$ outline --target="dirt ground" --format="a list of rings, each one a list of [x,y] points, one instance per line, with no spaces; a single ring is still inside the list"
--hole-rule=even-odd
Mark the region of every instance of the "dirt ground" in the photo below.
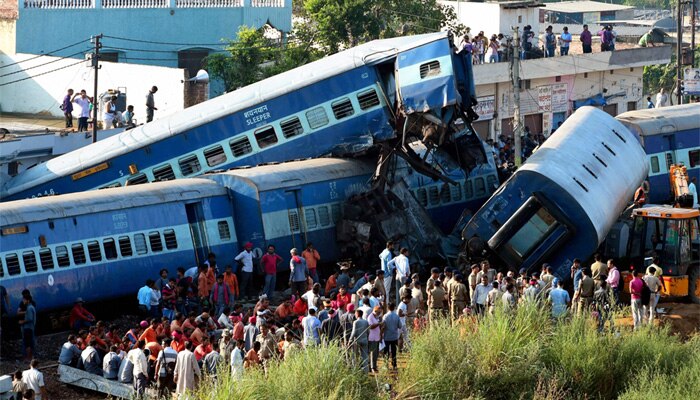
[[[689,303],[670,303],[660,302],[657,307],[658,313],[657,325],[662,324],[669,325],[672,333],[680,336],[681,338],[686,339],[694,333],[700,333],[700,305]],[[616,319],[616,324],[624,326],[632,326],[633,322],[631,317]]]

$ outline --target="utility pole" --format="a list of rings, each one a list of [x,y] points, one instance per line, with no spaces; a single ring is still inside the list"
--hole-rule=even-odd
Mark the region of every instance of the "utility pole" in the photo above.
[[[103,37],[102,33],[91,38],[91,42],[94,43],[94,51],[91,58],[92,64],[94,71],[94,87],[93,94],[94,92],[93,103],[93,114],[92,141],[94,144],[97,140],[97,120],[99,104],[98,93],[98,72],[100,68],[99,63],[99,52],[102,46],[99,40]]]
[[[683,104],[682,103],[683,94],[681,90],[683,57],[682,51],[683,33],[683,0],[677,0],[677,38],[676,55],[677,59],[676,78],[676,85],[677,105]]]
[[[514,162],[516,167],[520,167],[522,163],[522,148],[521,135],[523,131],[523,123],[520,111],[520,84],[519,71],[520,49],[520,40],[518,31],[518,27],[513,27],[513,53],[511,68],[513,84],[513,91],[514,111],[513,115],[514,155]]]

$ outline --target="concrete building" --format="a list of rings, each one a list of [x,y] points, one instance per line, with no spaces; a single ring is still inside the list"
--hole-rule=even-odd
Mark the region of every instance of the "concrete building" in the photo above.
[[[490,1],[481,2],[471,1],[451,1],[439,0],[439,3],[454,8],[461,23],[471,28],[471,32],[475,34],[483,30],[489,37],[493,34],[503,33],[505,35],[510,35],[512,31],[511,27],[516,26],[520,27],[521,31],[524,26],[531,25],[534,32],[539,32],[540,28],[540,8],[543,4],[537,0]]]
[[[592,1],[566,1],[562,2],[548,3],[543,6],[544,17],[544,21],[549,24],[557,23],[564,24],[587,24],[591,25],[596,24],[602,21],[625,20],[629,20],[634,19],[634,7],[622,5]]]
[[[646,106],[645,99],[648,94],[643,92],[643,66],[669,63],[672,50],[672,46],[637,48],[608,52],[585,54],[520,61],[521,88],[520,97],[520,107],[525,123],[533,133],[548,133],[582,104],[595,104],[612,115]],[[475,65],[474,70],[477,95],[479,99],[478,113],[482,116],[474,125],[481,136],[494,138],[501,134],[512,135],[513,97],[513,86],[510,77],[510,62]]]
[[[283,32],[291,31],[292,0],[8,0],[19,2],[19,17],[16,21],[16,53],[39,54],[50,52],[84,40],[79,44],[51,54],[56,56],[82,58],[84,53],[90,51],[91,45],[88,39],[93,35],[104,34],[102,60],[111,62],[143,64],[187,69],[192,77],[201,66],[202,59],[213,52],[221,52],[225,45],[221,39],[234,39],[240,26],[261,27],[268,24]],[[9,32],[11,27],[4,27],[2,33]]]

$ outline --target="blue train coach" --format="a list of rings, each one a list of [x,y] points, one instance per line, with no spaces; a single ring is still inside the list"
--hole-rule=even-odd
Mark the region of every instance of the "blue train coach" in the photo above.
[[[211,181],[197,178],[127,188],[107,189],[94,192],[0,203],[0,281],[9,294],[14,314],[23,289],[30,289],[40,311],[68,307],[78,295],[88,302],[134,294],[147,278],[156,278],[160,269],[166,267],[173,273],[178,266],[188,267],[204,262],[208,251],[216,252],[224,259],[231,260],[238,247],[227,190]]]
[[[603,111],[592,107],[583,107],[577,111],[505,182],[473,217],[462,232],[468,255],[475,259],[487,257],[493,262],[515,270],[522,268],[530,270],[538,268],[545,262],[549,263],[560,277],[567,278],[573,258],[584,259],[591,255],[605,238],[610,228],[631,199],[636,189],[647,175],[648,166],[644,152],[636,135]]]
[[[669,176],[670,167],[674,164],[682,164],[686,166],[689,178],[694,177],[700,181],[700,103],[625,112],[615,117],[629,129],[640,137],[649,162],[649,173],[648,178],[649,184],[648,203],[673,203],[673,195],[671,191]]]

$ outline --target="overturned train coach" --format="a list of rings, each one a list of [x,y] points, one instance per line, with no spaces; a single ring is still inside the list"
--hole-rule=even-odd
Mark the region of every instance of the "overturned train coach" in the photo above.
[[[537,269],[544,263],[550,263],[558,276],[566,278],[574,258],[586,258],[592,255],[605,238],[612,225],[627,206],[635,191],[647,176],[648,166],[645,153],[637,136],[608,114],[593,107],[583,107],[575,113],[504,183],[472,218],[462,232],[467,254],[472,260],[487,257],[495,262],[516,270],[524,268],[530,271]]]

